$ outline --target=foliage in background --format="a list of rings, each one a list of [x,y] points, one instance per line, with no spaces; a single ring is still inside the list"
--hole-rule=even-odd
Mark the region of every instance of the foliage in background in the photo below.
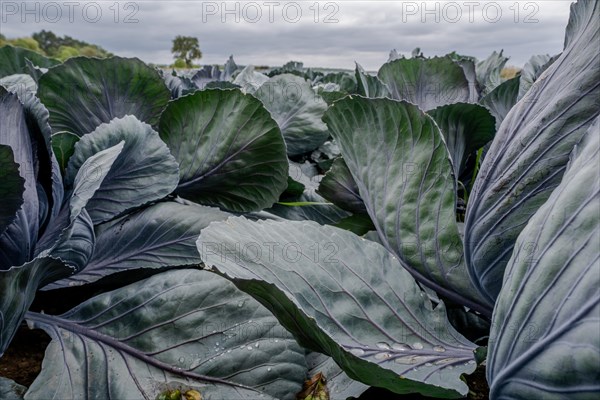
[[[42,30],[39,32],[35,33],[30,37],[12,39],[8,39],[0,34],[0,47],[7,44],[28,49],[49,57],[58,59],[62,61],[72,57],[78,56],[97,57],[101,58],[110,57],[112,54],[99,46],[75,39],[69,36],[58,36],[51,31]]]
[[[171,52],[173,53],[173,57],[178,60],[183,60],[188,68],[192,68],[194,60],[198,60],[202,57],[202,53],[200,50],[198,38],[178,35],[173,39],[172,44]]]

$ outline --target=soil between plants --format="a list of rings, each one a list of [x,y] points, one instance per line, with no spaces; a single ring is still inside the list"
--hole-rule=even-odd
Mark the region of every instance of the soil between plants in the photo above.
[[[18,330],[9,347],[3,356],[0,360],[0,376],[14,380],[15,382],[25,386],[29,387],[41,370],[41,366],[47,345],[52,341],[47,334],[41,330],[30,330],[25,326],[21,326]]]

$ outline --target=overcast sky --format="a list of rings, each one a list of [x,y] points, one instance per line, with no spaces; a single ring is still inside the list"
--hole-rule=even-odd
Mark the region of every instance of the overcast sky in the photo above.
[[[452,51],[485,59],[493,50],[504,49],[504,54],[510,56],[509,65],[522,66],[532,54],[558,54],[562,49],[571,1],[558,0],[540,1],[363,1],[130,1],[45,1],[29,2],[0,0],[0,32],[10,38],[29,35],[43,29],[97,44],[118,55],[138,57],[147,62],[168,64],[174,61],[170,52],[171,40],[177,35],[198,37],[203,55],[202,64],[223,63],[231,53],[239,65],[248,64],[278,66],[290,60],[299,60],[309,67],[354,68],[354,60],[370,70],[376,70],[386,61],[391,48],[408,55],[418,45],[426,56],[442,55]]]

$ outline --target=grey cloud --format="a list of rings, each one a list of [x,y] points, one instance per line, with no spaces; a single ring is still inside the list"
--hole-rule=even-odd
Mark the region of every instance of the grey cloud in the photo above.
[[[177,2],[157,1],[131,2],[139,8],[133,17],[139,19],[138,23],[123,23],[123,19],[132,9],[122,9],[129,2],[119,2],[120,11],[118,24],[114,22],[114,1],[98,2],[103,12],[102,18],[96,23],[90,23],[80,16],[71,23],[64,18],[56,23],[46,21],[22,23],[18,15],[3,15],[1,30],[6,36],[13,37],[28,35],[41,29],[48,29],[98,44],[119,55],[136,56],[148,62],[163,63],[173,62],[170,52],[171,39],[178,34],[198,36],[204,56],[202,63],[223,63],[231,53],[240,64],[280,65],[291,59],[304,61],[307,66],[353,68],[355,60],[368,69],[375,70],[384,62],[392,47],[406,54],[418,45],[427,56],[441,55],[455,50],[460,53],[484,58],[494,50],[504,49],[505,55],[512,57],[508,64],[520,66],[526,62],[531,55],[543,53],[556,54],[562,50],[564,32],[568,19],[569,1],[538,1],[492,2],[502,7],[503,16],[495,24],[483,19],[480,11],[485,1],[475,11],[475,22],[470,23],[463,1],[428,2],[426,6],[430,10],[437,6],[440,11],[454,4],[462,7],[462,17],[455,23],[451,23],[452,15],[440,15],[440,23],[433,22],[434,14],[424,14],[422,8],[413,15],[406,15],[406,11],[421,8],[422,2],[392,1],[337,1],[327,10],[321,9],[328,2],[317,2],[321,7],[318,24],[313,22],[314,11],[308,8],[316,2],[295,2],[302,8],[303,16],[298,23],[286,22],[279,13],[274,23],[268,22],[268,9],[263,2],[239,2],[239,7],[252,3],[261,7],[263,14],[261,21],[255,24],[246,22],[235,23],[233,14],[226,15],[227,22],[222,24],[220,12],[206,17],[204,21],[202,11],[212,4],[220,8],[221,2],[181,1]],[[339,23],[326,24],[321,20],[334,9]],[[539,22],[527,24],[522,21],[533,10]],[[508,8],[516,3],[519,8],[518,23],[514,21],[514,11]],[[233,9],[235,3],[229,2],[228,9]],[[285,2],[280,2],[280,10]],[[420,22],[425,17],[428,22]]]

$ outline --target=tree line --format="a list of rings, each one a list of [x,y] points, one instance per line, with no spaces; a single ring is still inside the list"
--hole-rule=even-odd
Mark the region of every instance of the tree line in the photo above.
[[[9,39],[0,33],[0,46],[9,45],[26,48],[39,53],[48,57],[57,59],[63,61],[69,58],[77,56],[97,57],[104,58],[114,55],[100,46],[76,39],[66,35],[62,36],[57,35],[51,31],[42,30],[33,34],[29,37],[24,37]],[[203,56],[199,46],[198,38],[178,35],[172,42],[171,53],[172,51],[175,61],[173,66],[177,68],[192,68],[194,60],[198,60]]]

